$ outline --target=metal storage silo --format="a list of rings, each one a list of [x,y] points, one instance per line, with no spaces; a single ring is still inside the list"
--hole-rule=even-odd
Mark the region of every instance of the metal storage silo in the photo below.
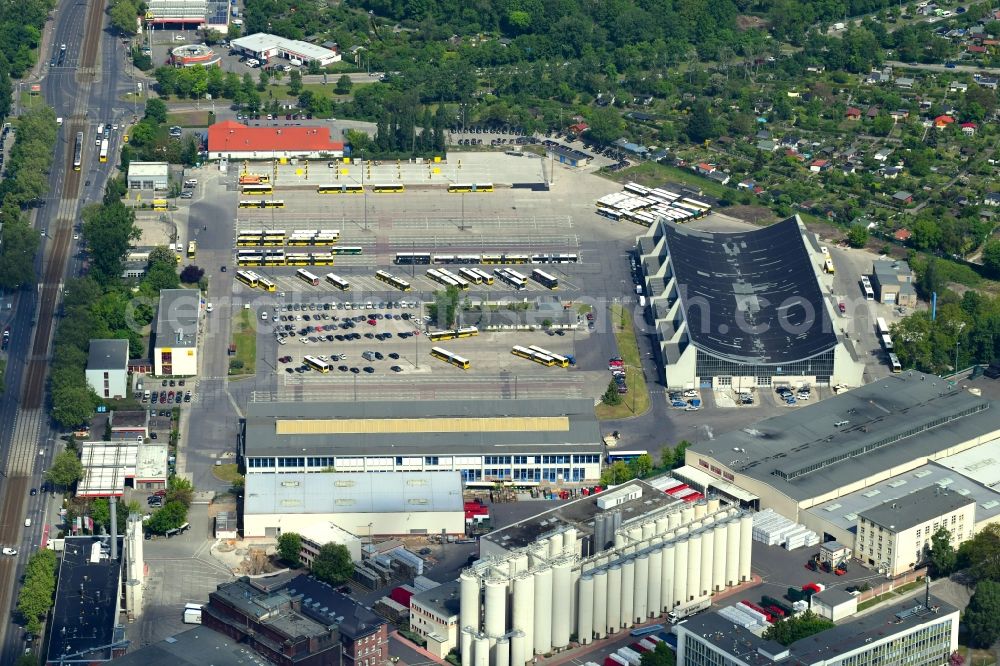
[[[701,568],[703,564],[702,553],[702,532],[696,532],[689,537],[688,546],[687,593],[689,597],[696,597],[700,595]]]
[[[669,528],[669,521],[668,517],[664,515],[656,519],[655,526],[655,534],[661,535],[665,533]]]
[[[607,611],[606,622],[609,633],[617,633],[622,627],[621,615],[622,581],[622,569],[617,563],[608,569],[607,595],[606,613]]]
[[[511,666],[523,666],[531,660],[529,641],[526,635],[522,632],[515,631],[510,638],[511,648]]]
[[[552,615],[552,569],[547,567],[535,571],[534,576],[535,581],[534,590],[534,622],[533,641],[535,654],[543,654],[551,651],[552,627],[551,623]]]
[[[571,596],[570,583],[571,562],[567,560],[561,560],[553,565],[551,614],[552,640],[552,648],[562,648],[568,645],[571,632],[572,613],[570,609],[570,600]]]
[[[626,543],[626,538],[623,534],[616,532],[613,538],[614,543],[614,547],[616,550],[624,547]]]
[[[654,536],[656,528],[656,524],[652,521],[648,521],[642,525],[642,538],[645,542],[649,540]]]
[[[688,551],[688,541],[686,536],[675,542],[675,552],[674,573],[673,600],[675,605],[687,601],[688,597],[687,587]]]
[[[727,586],[737,585],[739,573],[740,528],[740,524],[739,519],[733,518],[727,524],[726,572],[726,582]]]
[[[648,569],[649,577],[647,608],[649,615],[654,617],[659,615],[662,611],[662,560],[663,552],[662,547],[650,552]]]
[[[649,557],[646,553],[641,553],[635,560],[635,580],[633,598],[633,611],[632,618],[635,623],[642,623],[648,616],[648,599],[650,578],[649,571],[650,562]]]
[[[472,666],[474,659],[474,642],[471,630],[465,630],[460,627],[460,649],[462,666]]]
[[[704,499],[694,502],[694,515],[695,519],[702,519],[707,513],[708,506],[706,501]]]
[[[663,608],[669,611],[674,605],[674,581],[675,559],[675,542],[667,542],[663,549],[661,583],[661,603]]]
[[[475,639],[474,658],[473,662],[475,666],[490,666],[490,647],[488,639],[483,636],[479,636]]]
[[[510,559],[511,564],[510,565],[511,575],[514,576],[528,570],[528,555],[522,552]]]
[[[750,580],[751,572],[752,535],[752,514],[746,513],[740,518],[740,538],[739,561],[739,576],[741,581],[746,581]]]
[[[593,536],[594,542],[594,552],[597,553],[603,551],[607,544],[606,516],[604,512],[599,512],[595,515],[594,522],[594,532]]]
[[[684,506],[681,510],[681,525],[689,525],[694,519],[694,508],[689,504]]]
[[[569,606],[570,624],[571,628],[576,626],[579,601],[578,597],[579,591],[579,581],[581,577],[581,571],[576,565],[576,559],[568,559],[571,565],[570,572],[570,601]]]
[[[563,546],[563,533],[557,533],[549,536],[549,554],[550,558],[554,558],[558,557],[562,554]]]
[[[621,623],[626,628],[631,627],[633,621],[634,609],[635,561],[633,557],[628,557],[622,564],[621,599]]]
[[[460,575],[460,630],[469,627],[478,632],[480,628],[479,621],[481,607],[480,596],[480,579],[472,573],[464,570]]]
[[[714,555],[712,572],[712,589],[717,592],[726,586],[725,571],[727,552],[726,538],[727,534],[727,525],[723,522],[716,522],[713,529],[714,535],[714,542],[713,551]]]
[[[699,587],[702,595],[707,594],[712,591],[712,582],[714,562],[714,530],[710,527],[703,529],[701,542],[702,556],[702,562],[700,574],[700,583]]]
[[[678,509],[668,514],[668,529],[673,530],[677,529],[681,524],[681,515]]]
[[[708,499],[708,513],[714,513],[718,511],[720,507],[720,500],[715,497]]]
[[[586,645],[592,641],[593,631],[594,605],[594,578],[588,575],[581,577],[578,586],[577,624],[576,631],[579,643]]]
[[[606,569],[602,569],[595,572],[593,576],[594,584],[594,594],[592,620],[593,629],[597,638],[602,639],[607,635],[607,590],[608,578]]]
[[[563,553],[567,555],[580,555],[580,550],[578,542],[578,531],[574,528],[570,527],[563,534]]]
[[[493,662],[494,666],[510,666],[510,643],[506,637],[501,637],[496,642],[493,648],[494,659]]]
[[[533,649],[534,615],[534,586],[535,580],[533,574],[525,572],[521,574],[513,580],[512,627],[515,631],[521,631],[524,635],[523,645],[529,650]],[[524,658],[531,657],[527,653]]]
[[[506,581],[491,578],[485,581],[485,609],[484,632],[489,638],[494,639],[506,634],[506,611],[507,589]]]

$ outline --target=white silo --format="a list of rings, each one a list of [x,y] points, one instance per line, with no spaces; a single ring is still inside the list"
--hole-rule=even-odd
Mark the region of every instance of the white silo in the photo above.
[[[717,592],[726,586],[725,571],[727,551],[726,539],[727,533],[726,524],[723,522],[716,522],[713,529],[714,535],[714,542],[713,551],[714,555],[712,572],[712,589]]]
[[[648,521],[642,525],[642,536],[643,540],[648,541],[654,536],[656,528],[656,524],[652,521]]]
[[[511,575],[513,576],[528,570],[529,564],[529,559],[527,554],[523,552],[519,553],[511,559]]]
[[[689,537],[688,546],[688,562],[687,593],[689,597],[696,597],[700,596],[701,569],[703,564],[702,553],[702,532],[696,532]]]
[[[475,639],[474,658],[473,662],[475,666],[490,666],[490,647],[488,639],[483,636],[479,636]]]
[[[607,635],[607,590],[608,578],[606,569],[602,569],[595,572],[593,576],[594,584],[594,594],[592,618],[593,629],[597,638],[602,639]]]
[[[460,629],[471,627],[474,631],[479,632],[480,600],[480,582],[477,576],[468,571],[463,571],[460,575]]]
[[[493,662],[494,666],[510,666],[510,645],[509,640],[505,637],[501,637],[496,642],[493,648],[494,658]]]
[[[649,553],[649,564],[648,569],[649,575],[648,598],[648,612],[650,616],[657,616],[661,613],[663,608],[662,601],[662,563],[663,549],[661,547]]]
[[[511,662],[512,666],[524,666],[531,658],[528,637],[522,632],[515,631],[510,638],[511,648]]]
[[[553,535],[549,538],[549,554],[551,558],[555,558],[561,556],[563,549],[563,533],[560,532]]]
[[[608,573],[606,615],[606,622],[609,633],[616,633],[621,629],[622,623],[621,619],[622,577],[622,569],[617,563],[608,569]]]
[[[626,543],[626,537],[620,532],[616,532],[614,535],[614,547],[616,550],[624,547]]]
[[[578,640],[581,644],[588,644],[592,641],[593,631],[594,605],[594,578],[588,575],[580,578],[578,589],[577,622],[576,632]]]
[[[740,523],[739,519],[733,518],[727,524],[726,571],[726,582],[727,586],[737,585],[739,572]]]
[[[534,555],[541,560],[547,562],[550,558],[551,548],[550,543],[550,539],[546,538],[536,541],[536,548],[532,550]]]
[[[704,517],[707,513],[707,502],[704,500],[699,500],[694,503],[694,513],[695,519],[700,519]]]
[[[506,604],[507,590],[506,581],[491,578],[485,581],[485,609],[484,632],[491,640],[506,634]]]
[[[563,559],[553,565],[553,584],[551,610],[552,644],[553,648],[563,648],[568,645],[571,632],[572,613],[570,603],[571,594],[570,585],[570,579],[571,561]]]
[[[669,611],[674,605],[674,580],[675,558],[675,542],[667,542],[663,548],[661,582],[661,603],[663,608]]]
[[[681,525],[689,525],[694,519],[694,509],[690,504],[686,504],[681,510]]]
[[[574,528],[570,527],[563,534],[563,552],[568,555],[580,555],[580,548],[578,542],[578,531]]]
[[[461,654],[461,660],[462,666],[472,666],[474,658],[474,640],[471,632],[460,628]]]
[[[552,615],[552,569],[544,568],[535,571],[534,576],[535,581],[534,590],[534,629],[533,633],[534,653],[543,654],[551,651],[552,627],[551,623]]]
[[[634,615],[634,596],[635,574],[635,559],[629,556],[622,564],[621,599],[621,619],[622,625],[626,628],[631,627]]]
[[[633,598],[633,621],[637,623],[642,623],[648,616],[648,600],[650,579],[649,570],[650,562],[649,557],[646,553],[642,553],[635,559],[635,580]]]
[[[741,581],[746,581],[750,580],[751,574],[752,528],[752,514],[746,513],[740,518],[740,537],[739,560],[739,576]]]
[[[702,562],[700,574],[700,589],[702,595],[712,592],[712,582],[714,562],[714,530],[709,527],[703,530],[703,536],[701,541],[702,555]]]
[[[714,513],[718,511],[720,507],[720,500],[717,498],[709,498],[708,501],[708,513]]]
[[[688,551],[688,541],[685,536],[675,543],[674,579],[673,594],[673,600],[675,605],[687,601],[688,597],[687,587]]]
[[[680,526],[681,522],[681,516],[679,511],[676,510],[668,514],[668,529],[673,530]]]
[[[523,573],[514,579],[513,584],[512,617],[512,628],[516,631],[521,631],[524,635],[523,645],[529,650],[533,647],[532,637],[534,630],[534,576],[530,573]],[[526,654],[525,658],[531,656]]]
[[[577,620],[577,615],[579,608],[579,601],[578,597],[579,591],[579,581],[581,577],[581,571],[575,564],[575,559],[570,559],[571,568],[570,569],[570,602],[568,607],[570,615],[570,626],[575,628]]]
[[[669,520],[667,516],[663,515],[656,519],[655,524],[655,533],[661,535],[665,533],[669,528]]]

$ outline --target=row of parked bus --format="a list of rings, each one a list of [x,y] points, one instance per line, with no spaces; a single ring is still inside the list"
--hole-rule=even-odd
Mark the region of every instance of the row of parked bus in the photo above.
[[[572,253],[525,254],[503,253],[470,254],[451,255],[447,254],[433,254],[429,252],[399,252],[395,254],[394,263],[400,265],[482,264],[486,265],[499,264],[538,264],[561,263],[578,263],[579,255]]]
[[[426,334],[427,338],[432,342],[434,342],[478,336],[479,332],[478,328],[474,326],[468,326],[454,329],[435,331],[431,331]]]
[[[243,267],[266,266],[278,267],[283,266],[324,266],[333,265],[335,256],[340,253],[332,252],[288,252],[278,249],[260,249],[258,250],[238,250],[236,260],[237,266]]]
[[[279,247],[288,245],[293,246],[332,246],[337,244],[341,238],[339,230],[330,229],[312,230],[294,230],[289,233],[283,229],[264,230],[260,229],[250,229],[237,232],[237,247]]]
[[[526,347],[517,345],[512,348],[511,353],[516,356],[523,358],[548,367],[556,366],[566,368],[571,365],[571,361],[570,357],[564,356],[534,345]]]
[[[252,288],[259,288],[267,292],[275,292],[277,287],[273,281],[252,271],[246,271],[242,270],[236,272],[236,280]]]

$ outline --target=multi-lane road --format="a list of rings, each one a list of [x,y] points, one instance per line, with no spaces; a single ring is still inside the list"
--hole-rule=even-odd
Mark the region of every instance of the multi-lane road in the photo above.
[[[93,140],[95,127],[100,122],[131,116],[131,109],[115,108],[128,83],[122,76],[123,46],[108,32],[103,2],[97,1],[62,0],[47,25],[37,67],[29,83],[40,83],[43,98],[64,121],[59,133],[49,183],[49,196],[36,212],[35,227],[44,235],[36,262],[39,284],[20,293],[10,321],[11,335],[5,391],[0,401],[0,543],[18,548],[19,556],[0,559],[0,605],[6,616],[0,627],[0,664],[13,663],[26,647],[22,628],[14,622],[18,584],[28,557],[39,547],[53,498],[28,492],[41,485],[41,477],[55,453],[59,434],[49,421],[46,382],[55,319],[66,278],[78,275],[81,268],[79,240],[73,239],[81,205],[100,200],[111,164],[99,164]],[[85,133],[83,167],[78,173],[72,166],[76,132]],[[50,66],[49,59],[65,43],[67,53],[60,66]],[[31,527],[24,527],[26,517],[32,519]]]

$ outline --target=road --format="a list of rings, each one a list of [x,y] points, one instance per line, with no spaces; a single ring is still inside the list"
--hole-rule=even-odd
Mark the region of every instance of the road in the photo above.
[[[68,268],[76,275],[81,266],[73,227],[81,202],[99,200],[111,165],[99,165],[91,137],[96,123],[124,115],[125,109],[116,109],[122,56],[119,43],[101,29],[105,19],[102,2],[62,1],[45,28],[38,65],[25,83],[40,83],[43,97],[65,121],[59,133],[53,165],[49,178],[49,196],[35,214],[35,227],[44,234],[35,266],[40,277],[37,288],[21,291],[10,325],[12,333],[5,392],[0,398],[0,458],[2,473],[0,480],[0,543],[17,546],[20,556],[0,560],[0,607],[10,610],[6,622],[0,624],[0,664],[13,663],[24,650],[23,630],[13,622],[17,585],[27,560],[42,540],[47,504],[55,500],[44,495],[30,496],[27,490],[41,485],[41,477],[55,453],[58,437],[49,420],[45,390],[54,320]],[[75,172],[72,167],[75,136],[80,130],[85,133],[83,170]],[[61,44],[66,44],[66,56],[62,66],[50,67],[48,61]],[[33,518],[31,527],[24,527],[25,518]]]
[[[958,72],[969,73],[986,73],[990,75],[1000,75],[1000,67],[988,67],[956,64],[950,67],[943,64],[911,64],[898,61],[885,61],[885,65],[891,66],[894,68],[904,68],[921,70],[940,73],[954,73]]]

